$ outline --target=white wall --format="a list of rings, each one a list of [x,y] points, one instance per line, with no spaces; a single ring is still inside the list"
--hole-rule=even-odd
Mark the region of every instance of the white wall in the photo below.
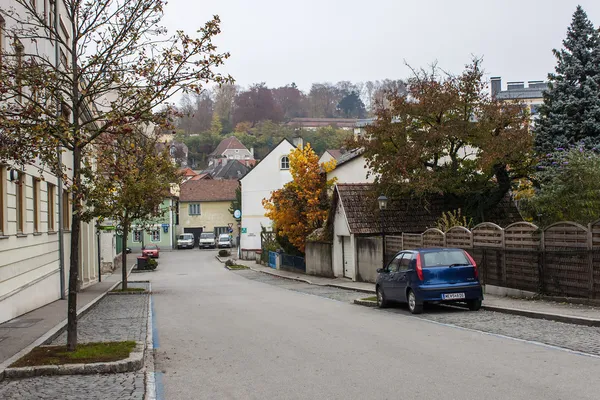
[[[368,170],[366,167],[366,161],[363,156],[359,156],[338,166],[332,171],[327,174],[327,179],[337,178],[336,183],[372,183],[375,181],[375,177],[372,173],[368,178],[367,175]]]
[[[289,170],[280,170],[280,160],[284,155],[288,155],[295,148],[287,141],[283,141],[250,171],[241,181],[242,205],[242,233],[245,227],[246,232],[241,234],[241,249],[261,249],[261,243],[260,235],[261,229],[261,225],[270,228],[273,222],[265,216],[265,210],[262,204],[262,200],[270,197],[272,192],[279,189],[292,180]]]
[[[333,232],[333,243],[332,266],[333,272],[336,277],[342,277],[344,272],[343,259],[343,252],[342,241],[344,236],[349,237],[350,233],[349,227],[341,201],[338,201],[334,219]]]
[[[334,159],[334,158],[330,153],[326,151],[321,157],[319,160],[319,164],[322,164],[330,161]]]

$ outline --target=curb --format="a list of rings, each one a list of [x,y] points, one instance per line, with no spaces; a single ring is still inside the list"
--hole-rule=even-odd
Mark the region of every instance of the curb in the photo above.
[[[39,338],[29,345],[2,363],[0,365],[0,382],[5,379],[5,371],[15,362],[30,352],[36,347],[50,343],[59,336],[66,329],[67,325],[68,319],[64,319]],[[108,288],[109,289],[95,298],[90,302],[79,310],[77,314],[77,318],[78,320],[88,312],[107,295],[107,293],[116,288],[121,283],[121,279]]]
[[[583,317],[572,316],[560,314],[556,314],[544,313],[535,311],[511,308],[482,305],[482,309],[506,314],[517,315],[537,319],[551,320],[552,321],[594,327],[600,327],[600,320]]]
[[[84,364],[74,364],[50,365],[15,368],[6,368],[4,371],[4,377],[9,379],[24,378],[28,378],[38,376],[61,375],[84,375],[108,373],[117,373],[132,372],[138,370],[143,366],[144,360],[144,345],[141,343],[137,343],[136,347],[126,359],[113,362]]]
[[[330,283],[324,284],[314,283],[310,280],[298,277],[294,277],[282,276],[278,274],[267,271],[259,270],[251,267],[247,267],[254,271],[285,279],[303,282],[312,285],[324,287],[333,287],[351,291],[366,293],[375,293],[375,290],[356,288],[352,288],[337,284]]]
[[[356,299],[354,300],[354,304],[355,304],[368,307],[377,307],[377,302],[364,300],[360,299]]]
[[[146,356],[145,363],[146,367],[145,376],[145,391],[144,400],[156,400],[156,386],[154,364],[154,352],[153,329],[153,315],[152,291],[151,282],[149,282],[149,290],[150,292],[148,304],[147,325],[147,331],[145,345],[145,352]]]

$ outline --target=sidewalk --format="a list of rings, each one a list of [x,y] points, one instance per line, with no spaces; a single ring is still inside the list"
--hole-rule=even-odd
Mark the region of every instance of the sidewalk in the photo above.
[[[581,325],[600,327],[600,307],[594,307],[590,306],[541,300],[509,298],[486,294],[483,303],[483,309],[491,311],[526,316],[526,317],[544,319]],[[243,264],[256,271],[321,286],[328,286],[374,294],[375,288],[373,283],[355,282],[345,278],[324,278],[286,271],[277,270],[247,261],[240,260],[236,262]]]
[[[66,323],[67,313],[67,299],[58,300],[0,325],[0,366],[6,361],[45,335],[50,331],[54,331],[60,324]],[[113,273],[102,276],[102,281],[80,291],[77,298],[78,314],[88,309],[100,300],[104,295],[121,281],[121,268],[117,268]]]

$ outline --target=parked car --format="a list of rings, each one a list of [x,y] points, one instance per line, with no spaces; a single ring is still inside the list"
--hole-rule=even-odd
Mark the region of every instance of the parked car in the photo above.
[[[179,235],[177,239],[177,247],[178,249],[185,248],[194,248],[195,240],[195,236],[191,233],[186,233]]]
[[[379,269],[376,283],[377,305],[381,307],[386,307],[390,301],[406,302],[412,314],[422,313],[424,303],[448,303],[465,302],[471,311],[476,311],[481,308],[483,293],[479,279],[477,266],[472,257],[465,250],[454,248],[429,248],[403,251],[399,252],[385,268]]]
[[[202,233],[199,240],[199,248],[215,248],[216,246],[216,238],[214,233],[210,232],[205,232],[207,233]]]
[[[218,239],[217,246],[219,248],[225,247],[230,248],[232,247],[232,241],[229,235],[230,234],[220,234]]]
[[[160,251],[159,247],[155,244],[149,244],[145,246],[145,247],[142,251],[142,255],[145,256],[153,258],[159,258],[159,253]]]

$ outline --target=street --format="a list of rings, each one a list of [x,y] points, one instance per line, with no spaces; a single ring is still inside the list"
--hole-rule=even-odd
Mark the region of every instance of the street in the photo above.
[[[597,399],[600,392],[600,358],[578,354],[565,350],[449,326],[450,318],[458,319],[489,318],[489,314],[452,310],[433,310],[431,317],[421,318],[411,317],[402,306],[389,312],[352,305],[343,295],[309,295],[290,281],[272,284],[252,275],[253,271],[227,271],[215,258],[216,251],[194,249],[162,253],[157,272],[137,275],[136,279],[150,279],[152,283],[155,327],[156,367],[158,374],[158,392],[165,399],[424,399]],[[559,324],[565,336],[580,332],[598,343],[599,329]],[[521,322],[506,320],[501,334],[510,336],[510,325],[522,329],[528,318],[522,318]],[[532,323],[558,324],[538,320]],[[514,337],[524,337],[517,331]]]

